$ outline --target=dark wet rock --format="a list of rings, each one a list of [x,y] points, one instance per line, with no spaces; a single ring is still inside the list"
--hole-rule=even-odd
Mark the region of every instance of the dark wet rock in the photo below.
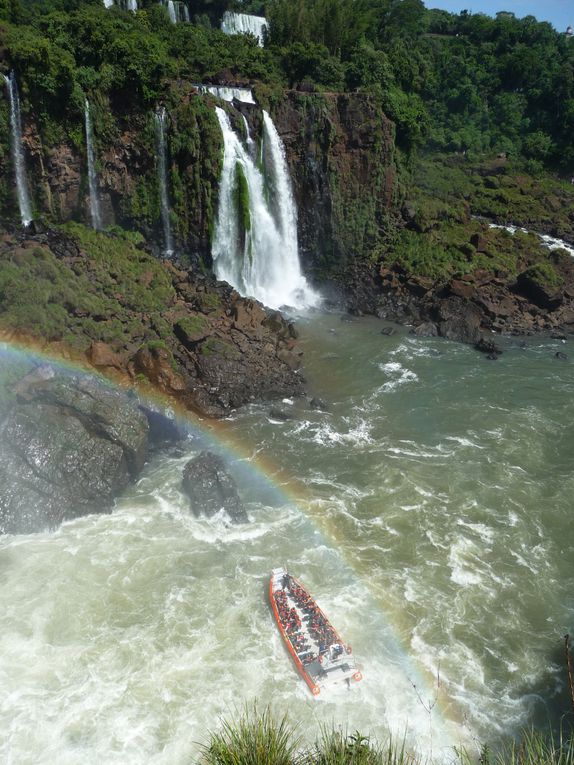
[[[380,334],[381,334],[385,336],[392,336],[396,334],[396,330],[395,328],[390,326],[386,326],[381,330]]]
[[[474,347],[479,351],[487,355],[488,358],[492,358],[496,359],[500,355],[502,354],[502,349],[491,339],[482,337],[475,343]]]
[[[411,330],[411,334],[420,337],[436,337],[439,333],[438,328],[436,324],[432,322],[425,322],[415,327]]]
[[[269,410],[269,417],[274,420],[279,421],[287,421],[293,419],[293,415],[287,411],[274,407]]]
[[[516,281],[517,290],[538,307],[549,310],[554,310],[562,304],[564,295],[553,285],[549,285],[542,282],[536,275],[534,269],[528,269],[519,275]]]
[[[318,397],[313,397],[310,401],[310,409],[318,411],[328,411],[328,407],[326,402],[322,399]]]
[[[140,409],[147,418],[149,430],[149,441],[151,446],[158,447],[162,447],[179,442],[185,438],[184,431],[173,418],[168,416],[162,412],[150,408],[146,406],[140,405]]]
[[[91,513],[109,511],[115,498],[139,473],[146,457],[148,445],[148,425],[136,399],[120,391],[110,389],[89,378],[55,378],[28,384],[18,395],[18,400],[0,425],[0,533],[28,533],[54,528],[64,520]]]
[[[560,360],[566,361],[568,357],[567,356],[564,352],[559,351],[555,353],[555,357]]]
[[[182,488],[189,498],[192,511],[197,515],[205,515],[210,517],[223,510],[228,514],[233,522],[247,522],[248,518],[245,510],[242,505],[234,480],[227,470],[223,458],[211,452],[205,451],[184,465]]]

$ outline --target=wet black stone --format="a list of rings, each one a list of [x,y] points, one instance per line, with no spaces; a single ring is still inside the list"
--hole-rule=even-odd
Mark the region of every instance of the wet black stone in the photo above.
[[[183,473],[182,488],[189,498],[192,511],[197,515],[205,515],[210,517],[222,510],[226,512],[233,522],[248,522],[247,513],[243,507],[233,478],[227,470],[224,461],[220,456],[208,451],[204,451],[185,465]]]

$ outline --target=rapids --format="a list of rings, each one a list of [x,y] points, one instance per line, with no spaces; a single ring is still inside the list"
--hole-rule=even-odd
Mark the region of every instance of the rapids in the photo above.
[[[508,340],[502,358],[492,363],[469,347],[436,339],[415,339],[402,330],[383,337],[379,320],[362,319],[347,323],[334,314],[315,314],[300,319],[309,391],[327,401],[328,411],[311,410],[305,401],[285,401],[279,406],[294,416],[282,423],[269,418],[269,405],[254,405],[215,427],[195,422],[182,448],[153,458],[139,482],[121,499],[112,515],[90,516],[65,524],[55,533],[0,538],[0,760],[19,763],[190,763],[218,721],[255,700],[291,717],[307,740],[316,737],[321,722],[356,729],[384,740],[389,731],[439,759],[449,761],[453,744],[497,741],[532,723],[544,726],[566,707],[559,695],[563,678],[561,640],[574,616],[573,534],[571,515],[574,405],[571,344],[553,340]],[[277,632],[265,596],[270,568],[283,564],[302,579],[352,648],[365,674],[359,686],[313,699],[298,676]],[[251,518],[250,525],[228,528],[222,518],[209,521],[191,517],[179,486],[184,462],[206,446],[221,451],[228,459]]]

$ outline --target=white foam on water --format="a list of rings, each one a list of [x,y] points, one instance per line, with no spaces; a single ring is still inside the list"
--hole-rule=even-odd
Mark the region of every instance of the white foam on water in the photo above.
[[[551,250],[561,249],[566,251],[570,256],[574,256],[574,246],[558,238],[545,234],[541,234],[537,232],[532,232],[525,228],[517,226],[495,224],[491,223],[487,226],[491,229],[500,229],[505,230],[513,235],[518,231],[527,234],[532,234],[538,237],[543,245],[544,246]]]
[[[408,383],[415,382],[419,379],[415,372],[406,368],[398,362],[393,361],[379,364],[379,367],[384,374],[391,379],[378,388],[382,392],[391,392]]]
[[[455,542],[451,544],[449,556],[449,565],[451,569],[451,580],[457,584],[464,587],[479,585],[483,585],[483,577],[477,570],[475,565],[476,561],[477,548],[471,541],[463,537],[459,537]]]

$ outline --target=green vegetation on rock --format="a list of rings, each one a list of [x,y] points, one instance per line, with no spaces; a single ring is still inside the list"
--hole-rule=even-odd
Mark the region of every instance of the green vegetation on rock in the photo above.
[[[234,195],[235,203],[239,212],[239,219],[242,230],[247,233],[251,228],[251,219],[249,205],[249,193],[247,181],[241,163],[237,162],[235,166],[235,178]]]

